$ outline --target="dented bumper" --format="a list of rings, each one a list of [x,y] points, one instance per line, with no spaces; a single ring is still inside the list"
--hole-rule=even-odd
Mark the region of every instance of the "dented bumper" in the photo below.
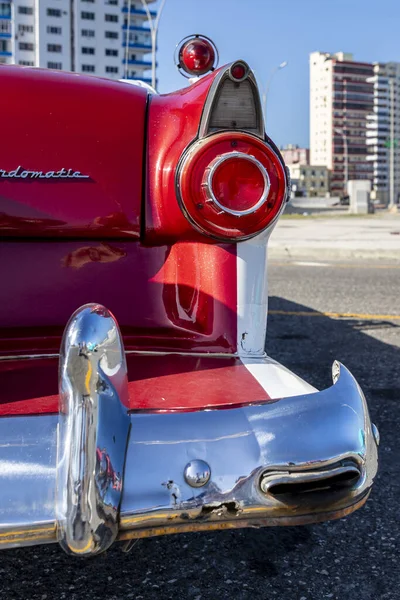
[[[72,317],[64,338],[61,368],[61,418],[54,415],[4,418],[0,422],[0,548],[59,541],[67,552],[80,555],[97,554],[117,540],[188,531],[312,523],[345,516],[366,502],[377,471],[378,432],[371,423],[364,395],[350,372],[337,362],[333,367],[333,386],[323,391],[235,408],[174,413],[128,413],[124,399],[126,392],[123,349],[116,323],[107,311],[88,307]]]

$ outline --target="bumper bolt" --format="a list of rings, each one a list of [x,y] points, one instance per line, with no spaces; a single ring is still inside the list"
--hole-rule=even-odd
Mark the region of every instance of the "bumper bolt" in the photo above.
[[[192,487],[197,488],[202,487],[207,484],[210,478],[211,474],[211,470],[209,466],[206,462],[202,460],[197,459],[191,461],[185,466],[184,473],[184,477],[187,484]]]

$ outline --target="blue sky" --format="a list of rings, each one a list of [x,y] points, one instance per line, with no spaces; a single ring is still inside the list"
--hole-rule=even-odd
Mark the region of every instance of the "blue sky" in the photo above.
[[[201,33],[210,36],[218,47],[221,65],[240,58],[245,59],[253,68],[260,83],[264,85],[274,67],[284,61],[288,61],[288,66],[276,74],[271,85],[268,100],[268,133],[278,145],[293,143],[308,145],[309,133],[309,82],[308,61],[309,53],[316,50],[331,52],[341,51],[352,52],[357,61],[400,61],[400,0],[182,0],[167,0],[160,23],[158,46],[158,64],[159,91],[163,93],[186,86],[187,82],[176,70],[173,61],[174,47],[180,39],[191,33]]]

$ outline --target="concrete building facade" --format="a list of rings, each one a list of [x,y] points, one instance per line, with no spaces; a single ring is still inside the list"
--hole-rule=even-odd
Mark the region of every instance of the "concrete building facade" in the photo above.
[[[150,72],[151,66],[151,38],[150,29],[146,27],[147,17],[140,0],[105,0],[101,1],[89,0],[19,0],[7,1],[1,0],[0,5],[0,63],[24,65],[71,71],[118,79],[140,79],[151,84]],[[151,11],[151,16],[155,16],[155,11]],[[156,0],[146,0],[150,3]]]
[[[299,196],[316,197],[326,197],[329,193],[329,172],[326,166],[317,166],[305,164],[293,163],[292,164],[288,164],[294,193]]]
[[[290,144],[285,147],[281,149],[281,153],[285,162],[287,165],[299,163],[307,165],[310,164],[310,153],[308,148],[301,148],[297,145]]]
[[[352,55],[340,52],[335,54],[315,52],[310,55],[310,163],[326,166],[331,172],[330,189],[332,195],[346,195],[346,179],[373,179],[373,167],[371,161],[367,161],[368,149],[366,141],[367,115],[372,112],[374,99],[373,85],[370,80],[373,73],[373,65],[369,63],[355,62]]]
[[[368,159],[373,166],[372,196],[377,202],[388,205],[392,199],[392,203],[398,204],[400,200],[400,63],[396,62],[374,63],[374,74],[371,80],[374,88],[374,100],[373,111],[367,116],[367,144],[369,152]],[[392,185],[392,194],[391,191],[391,169],[393,170]]]

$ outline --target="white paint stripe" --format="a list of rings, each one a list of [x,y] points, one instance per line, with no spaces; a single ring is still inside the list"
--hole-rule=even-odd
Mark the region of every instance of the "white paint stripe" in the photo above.
[[[251,240],[237,244],[237,352],[243,364],[266,392],[273,399],[294,396],[316,392],[315,388],[275,361],[265,355],[264,351],[266,334],[268,293],[267,280],[267,246],[269,235],[265,233]]]
[[[250,240],[237,244],[237,351],[240,356],[258,355],[262,356],[264,351],[267,317],[267,302],[268,298],[267,281],[267,248],[268,234],[264,234]]]
[[[252,375],[271,398],[276,399],[308,394],[317,392],[318,390],[293,373],[287,368],[268,357],[258,359],[241,357],[241,361]]]
[[[318,262],[304,261],[295,261],[291,264],[293,264],[301,266],[307,266],[324,267],[328,267],[333,266],[329,263]]]

